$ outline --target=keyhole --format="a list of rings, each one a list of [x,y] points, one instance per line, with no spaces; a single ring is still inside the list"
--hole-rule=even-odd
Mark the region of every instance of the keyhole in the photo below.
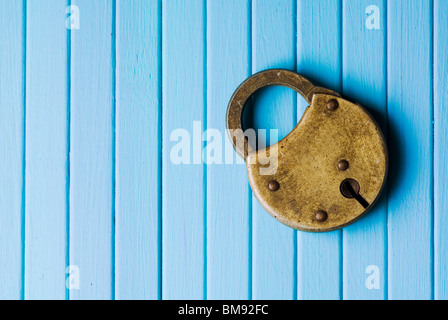
[[[366,210],[369,206],[369,203],[360,195],[360,191],[361,189],[359,184],[356,180],[352,179],[345,179],[341,184],[340,188],[341,194],[345,197],[349,199],[353,199],[357,200]]]

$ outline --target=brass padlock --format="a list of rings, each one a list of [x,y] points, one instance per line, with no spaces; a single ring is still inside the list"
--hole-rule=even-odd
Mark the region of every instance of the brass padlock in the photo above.
[[[388,168],[388,154],[385,139],[377,123],[363,107],[343,99],[339,94],[331,90],[315,86],[308,80],[296,73],[279,69],[262,71],[254,75],[241,84],[232,97],[227,110],[227,131],[237,153],[245,159],[249,181],[254,194],[265,209],[277,220],[295,229],[311,232],[325,232],[340,229],[358,220],[372,207],[378,198],[385,184]],[[310,105],[306,110],[301,120],[293,131],[281,141],[263,150],[256,150],[249,142],[243,130],[242,119],[243,110],[250,96],[261,88],[275,85],[286,86],[301,94]],[[274,157],[275,165],[267,167],[268,159],[272,159],[273,154],[278,156]]]

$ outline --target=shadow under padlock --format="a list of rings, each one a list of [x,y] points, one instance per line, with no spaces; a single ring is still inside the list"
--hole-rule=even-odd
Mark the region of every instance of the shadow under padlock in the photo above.
[[[325,232],[342,228],[358,220],[374,205],[384,186],[388,169],[388,157],[386,143],[380,128],[368,112],[362,107],[344,99],[334,91],[316,86],[298,74],[286,70],[274,69],[261,72],[249,78],[237,89],[230,102],[227,112],[227,128],[236,152],[245,159],[249,181],[255,196],[266,210],[277,220],[295,229],[312,232]],[[291,132],[278,142],[264,149],[257,150],[256,146],[249,144],[243,130],[243,116],[245,107],[255,92],[269,86],[286,86],[298,92],[310,105],[305,111],[301,120]],[[271,162],[274,154],[275,166],[266,167],[266,163]]]

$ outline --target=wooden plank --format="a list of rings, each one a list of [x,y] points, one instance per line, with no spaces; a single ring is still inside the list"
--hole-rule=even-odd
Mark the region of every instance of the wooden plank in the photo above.
[[[432,222],[432,152],[433,148],[432,137],[432,50],[432,2],[424,0],[394,0],[388,2],[388,90],[389,144],[391,163],[388,190],[389,197],[388,206],[388,235],[389,253],[388,257],[389,273],[389,286],[388,295],[389,299],[430,299],[433,295],[432,290],[433,265],[432,260],[433,249],[431,237],[433,231]]]
[[[296,232],[273,219],[262,207],[254,196],[253,199],[253,299],[294,299],[296,294],[296,273],[295,269],[296,247],[295,242]],[[289,0],[274,1],[266,0],[253,1],[253,73],[271,68],[282,68],[294,70],[296,62],[296,51],[295,42],[296,38],[295,1]],[[255,97],[252,118],[254,129],[278,129],[278,138],[282,139],[293,129],[296,122],[295,106],[296,102],[296,95],[291,89],[275,87],[258,92]],[[258,134],[258,139],[264,139],[263,135]],[[278,142],[274,140],[271,144]]]
[[[67,42],[67,31],[65,23],[67,2],[58,0],[28,0],[27,5],[26,59],[26,141],[25,240],[25,299],[66,299],[65,277],[66,257],[66,229],[67,201],[66,197],[68,148],[67,147]]]
[[[25,20],[23,3],[19,1],[1,1],[0,6],[0,56],[0,93],[0,211],[0,266],[0,299],[19,299],[23,297],[22,272],[23,268],[22,259],[22,214],[24,158],[23,148],[24,144],[24,60],[25,48],[24,44],[25,34],[24,24]]]
[[[163,2],[163,59],[163,165],[163,205],[163,228],[162,232],[163,242],[163,259],[162,292],[164,299],[201,299],[206,297],[205,282],[205,203],[205,190],[206,176],[204,166],[201,162],[201,151],[202,147],[200,123],[204,127],[205,115],[205,49],[204,45],[205,29],[205,3],[201,0],[193,0],[187,1],[176,0]],[[182,140],[178,140],[178,129],[187,130],[189,137],[184,137],[191,147],[190,156],[186,156],[188,164],[177,164],[171,156],[172,149]],[[192,130],[195,121],[199,122],[199,130]]]
[[[448,101],[448,83],[447,79],[448,69],[448,62],[446,58],[448,53],[448,41],[447,37],[448,23],[446,18],[448,13],[448,2],[441,0],[435,0],[434,5],[434,115],[434,125],[435,129],[434,142],[434,149],[435,153],[434,158],[434,203],[435,215],[434,225],[435,229],[434,233],[435,283],[435,299],[444,300],[448,299],[448,231],[447,233],[448,221],[447,213],[448,205],[448,187],[446,183],[448,175],[448,170],[447,166],[448,158],[448,149],[446,141],[448,134],[448,115],[447,111]]]
[[[222,138],[222,164],[208,164],[207,172],[207,299],[249,299],[249,293],[249,204],[249,200],[247,176],[244,164],[237,165],[236,159],[232,158],[232,163],[225,163],[225,152],[230,150],[230,155],[234,155],[233,149],[224,150],[227,137],[224,119],[228,102],[234,91],[250,74],[250,1],[246,0],[214,1],[207,1],[207,94],[207,127],[211,130],[218,130]]]
[[[80,290],[71,290],[69,299],[108,299],[113,298],[113,171],[114,92],[113,88],[114,84],[113,23],[113,1],[101,0],[73,0],[73,4],[80,8],[80,30],[72,30],[71,75],[71,101],[70,170],[71,175],[70,198],[70,264],[78,267],[80,275]]]
[[[382,0],[365,0],[357,1],[343,0],[343,94],[366,107],[380,124],[384,133],[386,128],[387,104],[386,38],[386,2]],[[356,223],[344,229],[343,234],[343,298],[348,300],[359,299],[369,300],[387,298],[387,248],[387,205],[386,192],[384,192],[382,198],[368,215]],[[368,276],[373,276],[374,283],[371,282],[366,286]]]
[[[341,4],[341,0],[328,0],[316,1],[298,0],[298,59],[297,64],[298,72],[316,83],[341,93],[341,77],[342,70],[341,59],[342,55]],[[311,234],[300,232],[298,236],[298,299],[342,299],[341,279],[342,261],[342,234],[340,230],[332,233],[320,234]],[[298,114],[300,118],[308,104],[302,99],[298,99]]]
[[[159,172],[161,168],[159,161],[161,132],[160,131],[160,105],[159,40],[160,36],[159,23],[161,10],[160,1],[132,0],[117,0],[117,65],[116,122],[117,126],[116,161],[116,299],[157,299],[159,295],[158,281],[159,273],[159,242]]]

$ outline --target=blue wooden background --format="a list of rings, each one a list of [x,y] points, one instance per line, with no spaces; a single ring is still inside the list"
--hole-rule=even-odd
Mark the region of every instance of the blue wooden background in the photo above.
[[[19,0],[0,0],[0,298],[7,299],[448,299],[448,145],[448,0]],[[173,130],[184,129],[192,134],[211,128],[224,132],[226,105],[237,86],[250,75],[268,68],[285,68],[297,71],[317,83],[340,92],[366,106],[379,121],[388,138],[391,162],[389,182],[380,202],[365,218],[344,230],[323,234],[300,233],[278,223],[263,210],[250,191],[244,165],[174,164],[170,159]],[[288,88],[271,88],[257,93],[251,122],[254,128],[278,129],[282,138],[294,127],[307,104]],[[71,273],[66,266],[76,266],[79,288],[65,285]],[[379,286],[372,289],[365,285],[372,269],[379,277]],[[76,20],[68,6],[79,7],[79,29],[69,24]],[[199,157],[207,142],[201,141],[190,157]]]

